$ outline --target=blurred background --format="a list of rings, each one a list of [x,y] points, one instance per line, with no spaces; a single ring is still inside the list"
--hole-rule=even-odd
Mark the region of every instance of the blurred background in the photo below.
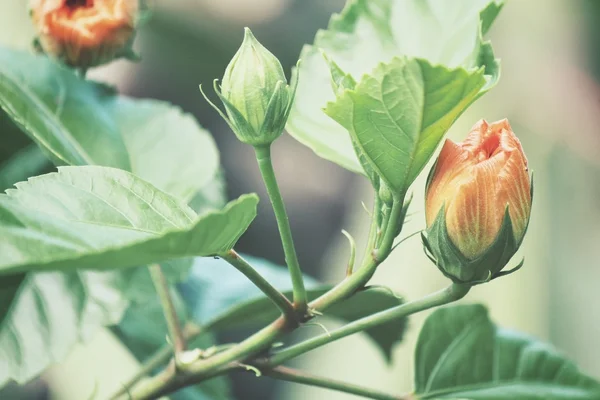
[[[600,379],[600,293],[600,61],[600,0],[530,0],[508,1],[490,32],[496,55],[502,59],[502,77],[498,86],[475,104],[452,128],[449,136],[460,141],[480,117],[492,121],[507,117],[522,141],[535,177],[534,212],[522,251],[526,265],[520,272],[475,289],[464,302],[486,302],[496,322],[550,341],[576,361],[587,373]],[[257,38],[278,57],[289,73],[304,43],[311,43],[317,30],[325,27],[332,13],[342,10],[344,0],[152,0],[152,18],[143,26],[135,46],[144,58],[140,63],[118,62],[91,72],[90,77],[116,84],[124,94],[169,100],[195,115],[203,126],[211,131],[220,148],[230,198],[255,190],[262,198],[258,218],[240,242],[238,250],[283,264],[283,256],[274,220],[251,149],[237,142],[230,130],[200,96],[197,86],[221,77],[226,66],[242,40],[244,26],[249,26]],[[347,242],[339,232],[344,227],[359,241],[367,235],[368,217],[361,207],[361,201],[369,202],[371,195],[367,181],[319,158],[287,135],[275,144],[274,161],[288,209],[301,263],[308,274],[333,283],[342,278],[348,253]],[[412,318],[406,340],[396,350],[394,366],[386,365],[371,343],[359,336],[347,338],[298,359],[295,365],[331,377],[398,392],[409,390],[412,377],[412,353],[417,333],[425,315]],[[71,359],[24,388],[10,387],[0,393],[2,399],[41,399],[81,400],[94,384],[132,374],[137,363],[104,332],[90,343],[74,351]],[[440,288],[447,282],[423,255],[417,236],[402,245],[379,270],[374,281],[385,283],[410,299]],[[248,374],[235,374],[233,381],[237,399],[351,399],[347,395],[255,378]],[[0,44],[29,50],[32,36],[24,0],[3,0],[0,5]],[[0,133],[0,162],[28,144],[28,139],[21,133],[4,129]],[[423,229],[423,177],[414,186],[413,216],[403,231],[407,234]]]

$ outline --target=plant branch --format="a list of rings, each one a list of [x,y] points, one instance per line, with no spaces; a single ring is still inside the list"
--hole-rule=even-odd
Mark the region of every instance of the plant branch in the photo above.
[[[348,383],[312,375],[301,371],[286,367],[279,366],[264,372],[264,375],[280,380],[313,386],[324,388],[377,400],[411,400],[411,396],[398,396],[385,393],[376,390],[363,387]]]
[[[345,337],[415,313],[446,304],[460,299],[466,295],[470,289],[470,285],[456,284],[452,284],[446,288],[417,300],[406,303],[368,316],[349,323],[338,329],[305,341],[277,352],[266,361],[265,366],[269,367],[276,366],[316,348]]]
[[[147,376],[151,375],[154,371],[163,365],[166,364],[171,356],[171,346],[168,346],[153,354],[148,360],[146,360],[138,371],[130,380],[123,384],[120,390],[114,394],[111,398],[116,398],[130,392],[134,385]]]
[[[225,253],[218,255],[243,274],[270,299],[271,299],[274,303],[286,317],[292,321],[296,320],[296,314],[292,303],[278,290],[274,287],[263,277],[245,260],[233,249]]]
[[[231,348],[206,359],[199,360],[191,364],[185,365],[183,373],[179,375],[172,369],[167,369],[138,387],[131,389],[126,398],[124,394],[114,399],[120,400],[137,400],[154,399],[190,384],[204,381],[231,369],[231,365],[237,362],[242,362],[255,356],[266,350],[279,338],[291,329],[288,320],[282,316],[258,332]]]
[[[169,285],[159,264],[153,264],[149,266],[150,274],[160,300],[167,325],[170,338],[173,344],[173,350],[177,360],[177,354],[185,351],[186,346],[179,319],[169,290]]]
[[[287,265],[291,276],[293,287],[293,297],[294,305],[299,313],[305,314],[307,310],[307,297],[302,274],[298,260],[294,244],[288,217],[276,178],[271,159],[271,150],[270,145],[262,147],[255,147],[256,156],[261,174],[269,196],[277,222]]]
[[[233,363],[246,362],[253,359],[269,348],[286,333],[294,329],[297,323],[282,316],[258,332],[241,342],[236,346],[203,360],[199,360],[185,367],[185,373],[179,376],[167,370],[131,391],[131,398],[136,400],[154,398],[158,395],[163,395],[185,384],[181,382],[200,382],[215,376],[216,371],[220,371]],[[376,249],[369,247],[368,252],[370,256],[365,257],[364,265],[327,293],[313,301],[309,305],[311,309],[323,310],[332,305],[349,297],[366,284],[373,274],[377,266],[386,258],[390,251],[398,228],[391,223],[388,230],[383,235],[380,246]],[[394,201],[389,217],[396,221],[402,211],[403,201]],[[284,217],[288,235],[281,235],[291,239],[287,217]],[[272,173],[272,167],[269,156],[267,161],[261,156],[263,166],[266,161]],[[280,194],[276,203],[281,205],[276,208],[283,207]],[[276,215],[285,216],[285,208],[282,214],[276,211]],[[288,244],[293,248],[293,244],[289,240]],[[305,293],[302,280],[302,289]]]
[[[374,274],[377,267],[390,253],[397,231],[395,224],[389,224],[382,238],[381,243],[377,248],[373,248],[375,242],[370,243],[361,267],[350,276],[345,279],[329,291],[310,303],[309,308],[321,311],[340,301],[349,297],[366,284]],[[389,218],[394,221],[398,220],[403,207],[403,199],[399,199],[394,201]],[[372,224],[377,224],[377,219],[374,214]],[[376,207],[380,204],[376,201]]]

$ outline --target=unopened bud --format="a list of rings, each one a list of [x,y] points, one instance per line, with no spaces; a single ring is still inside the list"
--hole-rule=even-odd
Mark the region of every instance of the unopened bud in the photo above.
[[[220,91],[215,84],[215,89],[225,107],[228,116],[227,121],[237,136],[242,142],[256,146],[266,145],[271,143],[282,134],[288,117],[295,90],[288,85],[283,69],[278,59],[255,39],[251,31],[246,27],[244,40],[240,48],[227,67],[222,81]]]
[[[532,202],[531,181],[524,152],[518,139],[506,119],[490,124],[483,120],[476,124],[464,142],[458,144],[447,139],[427,182],[425,210],[428,230],[424,243],[437,265],[446,275],[459,282],[482,281],[496,277],[516,252],[522,242],[529,220]]]
[[[139,0],[31,0],[31,16],[37,32],[39,45],[45,53],[60,60],[70,66],[85,69],[106,63],[118,57],[132,55],[131,46],[135,31],[135,26],[139,8]]]

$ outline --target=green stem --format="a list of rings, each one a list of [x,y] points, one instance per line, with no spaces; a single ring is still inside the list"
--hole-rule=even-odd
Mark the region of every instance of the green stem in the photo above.
[[[313,375],[287,367],[279,366],[265,372],[265,375],[280,380],[302,384],[324,388],[377,400],[409,400],[411,397],[401,396],[397,396],[385,393],[372,389],[366,388],[352,384],[335,380],[325,378]]]
[[[119,397],[120,395],[124,395],[130,392],[134,385],[147,376],[152,374],[156,369],[163,365],[168,361],[171,356],[171,347],[167,346],[166,351],[161,351],[157,352],[144,362],[140,369],[127,383],[123,384],[121,389],[112,396],[111,399]]]
[[[287,265],[291,276],[293,287],[293,295],[294,305],[300,314],[305,314],[307,310],[307,297],[302,274],[298,260],[294,244],[288,217],[285,207],[278,185],[272,163],[270,145],[262,147],[255,147],[256,156],[261,174],[269,196],[277,222]]]
[[[470,289],[470,285],[453,284],[448,287],[439,291],[417,300],[400,305],[368,316],[347,324],[338,329],[302,342],[278,352],[272,355],[266,363],[267,367],[276,366],[316,348],[345,337],[415,313],[446,304],[460,299],[466,295]]]
[[[363,256],[362,265],[364,265],[372,258],[371,252],[375,247],[379,228],[380,220],[381,201],[379,197],[376,193],[373,204],[373,209],[371,215],[371,222],[370,226],[368,239],[364,255]]]
[[[375,249],[369,247],[366,251],[370,254],[365,255],[364,263],[360,268],[329,291],[310,303],[309,308],[321,311],[340,301],[349,297],[366,284],[375,272],[377,267],[387,256],[390,253],[396,233],[396,227],[391,223],[385,232],[380,245]],[[389,217],[396,221],[401,214],[403,202],[400,200],[394,202]]]
[[[200,382],[214,376],[234,362],[241,362],[252,357],[269,348],[277,339],[290,330],[289,321],[285,317],[280,317],[272,323],[233,347],[204,360],[199,360],[192,364],[183,366],[184,372],[180,377],[170,371],[166,370],[129,392],[130,397],[118,397],[119,400],[138,400],[156,398],[160,395],[164,395],[177,388],[181,387],[190,382]]]
[[[186,346],[179,319],[169,290],[169,285],[159,264],[153,264],[149,266],[150,274],[160,300],[167,325],[169,335],[173,344],[173,350],[177,360],[177,354],[184,351]]]
[[[177,388],[185,386],[185,382],[200,382],[221,373],[233,363],[246,361],[266,350],[286,333],[294,329],[297,321],[291,321],[284,317],[280,317],[269,325],[232,348],[228,349],[205,360],[200,360],[186,367],[185,374],[180,376],[174,375],[167,370],[131,391],[131,398],[136,400],[153,398],[157,395],[164,395]],[[385,259],[391,250],[396,233],[396,227],[392,225],[384,234],[381,244],[377,249],[368,248],[369,256],[365,257],[364,265],[330,291],[309,304],[310,308],[322,310],[350,296],[366,284],[373,274],[378,264]],[[402,201],[395,201],[389,216],[397,220],[402,210]],[[279,198],[273,202],[280,205],[274,208],[280,209],[283,205],[280,195],[271,198]],[[259,164],[264,166],[264,154],[258,156],[259,148],[257,152]],[[288,229],[283,231],[289,232],[289,224],[285,218]],[[278,214],[285,216],[285,209]],[[288,234],[289,241],[291,245],[291,234]],[[301,283],[304,294],[303,281]],[[270,165],[270,157],[267,164]],[[266,184],[268,189],[270,184]]]
[[[243,274],[270,299],[271,299],[274,303],[286,317],[292,321],[296,320],[296,314],[292,303],[278,290],[274,287],[263,277],[245,260],[233,249],[225,253],[218,255]]]

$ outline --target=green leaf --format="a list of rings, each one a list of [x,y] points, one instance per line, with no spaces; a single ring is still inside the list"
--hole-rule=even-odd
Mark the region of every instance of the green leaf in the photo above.
[[[433,66],[424,60],[417,59],[395,58],[389,63],[379,65],[371,75],[365,75],[354,90],[347,90],[334,102],[327,104],[326,113],[349,130],[351,136],[379,177],[384,180],[393,192],[404,193],[428,161],[441,139],[455,120],[477,96],[485,81],[482,70],[469,73],[462,68],[451,70],[441,66]]]
[[[16,185],[17,189],[0,196],[0,235],[4,238],[0,244],[0,274],[13,274],[26,271],[72,271],[76,269],[118,269],[184,257],[213,255],[230,249],[255,217],[258,198],[254,195],[245,195],[227,205],[224,209],[197,215],[186,205],[132,174],[121,170],[105,167],[88,166],[84,167],[61,167],[58,172],[37,177]]]
[[[546,399],[559,400],[585,399],[595,400],[600,398],[600,384],[584,374],[570,361],[553,348],[530,337],[497,327],[490,321],[486,308],[480,305],[467,305],[438,309],[426,320],[418,340],[415,359],[415,386],[418,399],[440,399],[444,398],[476,400]]]
[[[122,321],[114,329],[119,337],[137,359],[142,363],[166,343],[168,333],[162,309],[157,297],[153,296],[150,301],[131,306],[127,311]],[[225,377],[218,377],[201,384],[181,390],[169,396],[173,400],[227,400],[231,398],[230,381]],[[193,343],[196,348],[206,349],[216,344],[214,336],[210,334],[204,334]],[[173,290],[171,294],[181,320],[185,322],[186,314],[184,304],[177,291]]]
[[[113,324],[119,321],[128,303],[122,294],[125,290],[128,283],[121,275],[105,272],[88,271],[68,274],[58,273],[41,273],[0,277],[0,387],[12,379],[22,384],[42,372],[48,365],[66,357],[74,344],[91,339],[97,329],[106,324]],[[26,276],[20,285],[11,281]],[[9,297],[4,297],[5,287],[9,292]],[[17,288],[16,297],[12,292]]]
[[[483,40],[482,35],[486,33],[502,7],[502,1],[486,0],[456,1],[438,0],[349,0],[341,13],[332,17],[328,29],[319,31],[315,38],[314,44],[305,46],[301,53],[300,82],[294,106],[286,128],[297,140],[311,148],[318,155],[354,172],[365,174],[357,157],[348,133],[322,112],[327,103],[336,99],[330,83],[331,77],[328,65],[322,55],[322,51],[344,71],[357,78],[372,71],[381,62],[387,63],[394,57],[404,56],[425,59],[431,64],[450,69],[461,67],[470,72],[484,68],[486,82],[477,95],[481,95],[495,85],[499,76],[499,62],[495,59],[491,45]],[[335,71],[338,77],[341,71]]]
[[[168,103],[152,100],[137,100],[118,95],[113,88],[79,78],[73,72],[42,56],[36,56],[0,47],[0,107],[6,114],[0,118],[10,117],[26,134],[32,138],[56,165],[78,165],[93,164],[120,168],[130,171],[170,194],[187,201],[214,178],[219,166],[218,152],[211,136],[197,124],[194,118]]]
[[[261,327],[276,319],[280,312],[257,288],[235,269],[223,261],[205,258],[197,258],[188,279],[178,286],[194,320],[207,330],[218,332],[239,329],[252,329]],[[324,316],[346,321],[351,321],[400,304],[404,301],[396,297],[386,290],[371,289],[359,292],[347,300],[324,311]],[[252,266],[264,277],[287,296],[291,299],[292,289],[288,271],[284,268],[258,258],[245,256]],[[402,339],[406,323],[404,319],[391,322],[366,332],[377,344],[389,361],[392,347]],[[327,292],[332,286],[320,284],[310,277],[305,277],[305,282],[308,289],[308,296],[311,300]]]
[[[0,166],[0,191],[3,191],[9,188],[17,182],[25,180],[31,176],[37,175],[40,173],[50,165],[46,157],[37,146],[32,145],[21,150],[14,155]]]
[[[110,87],[80,79],[72,72],[44,58],[0,48],[0,123],[5,133],[19,127],[35,141],[48,157],[58,165],[90,163],[125,168],[172,195],[185,200],[193,200],[193,209],[202,212],[223,206],[222,177],[218,169],[218,153],[211,137],[193,118],[167,103],[151,100],[135,100],[119,95]],[[96,272],[21,274],[0,278],[0,355],[8,366],[1,365],[0,386],[8,379],[28,380],[54,361],[58,361],[73,344],[89,336],[100,326],[117,323],[130,300],[142,302],[148,298],[150,280],[145,266],[100,274]],[[55,291],[61,294],[65,314],[74,316],[68,326],[60,313],[38,311],[52,308],[50,296],[38,296],[38,293]],[[170,280],[180,279],[186,273],[185,260],[174,260],[163,270]],[[36,358],[28,355],[26,359],[2,357],[2,354],[12,354],[16,345],[30,349]],[[56,334],[44,342],[32,329],[48,332],[59,326],[65,331],[62,339]],[[8,186],[31,175],[33,171],[25,175],[3,175]],[[14,160],[9,171],[21,174],[26,172],[19,158]],[[91,293],[110,293],[110,298],[88,295]],[[81,280],[85,285],[64,284]],[[23,229],[22,235],[37,233]],[[36,160],[42,160],[38,153],[32,153]],[[32,315],[30,322],[23,315]]]

